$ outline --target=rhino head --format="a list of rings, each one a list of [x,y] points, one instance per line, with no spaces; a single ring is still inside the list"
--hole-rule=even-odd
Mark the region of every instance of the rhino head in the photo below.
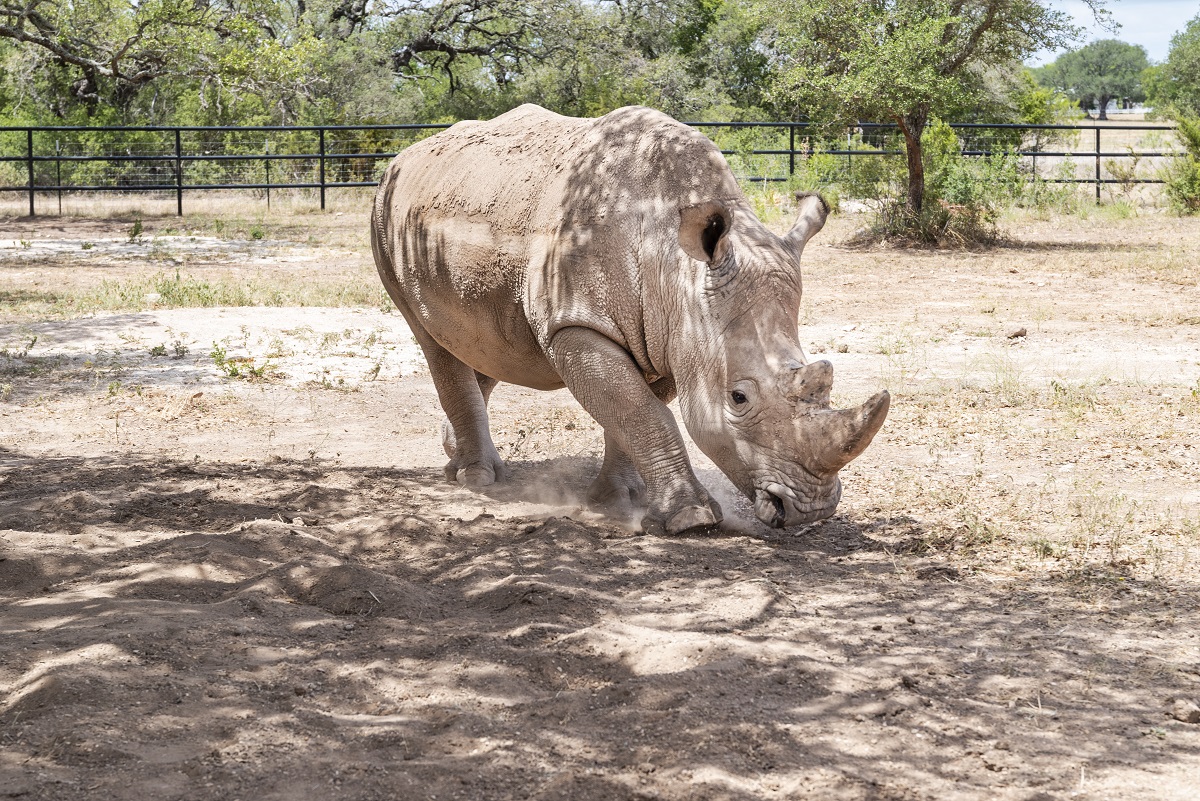
[[[885,389],[857,408],[836,410],[829,403],[834,369],[828,361],[809,362],[799,344],[797,323],[801,294],[800,256],[807,240],[823,227],[829,209],[818,195],[801,195],[799,218],[786,236],[778,237],[763,226],[744,202],[707,202],[681,210],[680,246],[693,260],[694,271],[686,271],[693,303],[671,348],[673,363],[687,366],[675,371],[683,420],[695,443],[752,502],[757,518],[773,527],[793,526],[831,517],[842,494],[838,471],[865,450],[887,415],[890,397]]]

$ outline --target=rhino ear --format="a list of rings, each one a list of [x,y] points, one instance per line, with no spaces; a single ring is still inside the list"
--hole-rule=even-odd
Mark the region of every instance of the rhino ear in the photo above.
[[[784,242],[791,248],[798,259],[808,240],[814,235],[821,230],[829,213],[829,205],[819,194],[811,192],[797,192],[796,197],[798,204],[798,214],[797,219],[792,228],[784,238]]]
[[[731,223],[731,214],[725,205],[716,201],[710,201],[680,210],[681,220],[679,236],[680,246],[689,256],[700,261],[711,262],[719,260],[723,253]]]

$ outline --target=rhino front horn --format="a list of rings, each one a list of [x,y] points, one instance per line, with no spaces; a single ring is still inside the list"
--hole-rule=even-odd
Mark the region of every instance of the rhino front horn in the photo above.
[[[832,475],[858,456],[866,449],[885,420],[890,404],[890,394],[884,390],[873,396],[858,408],[826,411],[812,415],[813,441],[819,444],[814,455],[814,472],[820,475]]]

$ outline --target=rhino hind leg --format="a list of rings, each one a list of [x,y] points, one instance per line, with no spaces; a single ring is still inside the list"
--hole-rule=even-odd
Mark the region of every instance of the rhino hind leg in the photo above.
[[[443,447],[450,459],[444,469],[447,480],[471,487],[487,486],[507,478],[507,469],[491,439],[487,413],[487,402],[497,381],[476,372],[443,348],[424,331],[413,331],[425,355],[438,396],[446,416],[443,426]]]
[[[453,426],[448,417],[443,417],[441,425],[442,446],[448,458],[454,459],[457,449],[457,441]],[[484,401],[485,409],[489,401],[492,391],[499,382],[491,377],[475,372],[476,378]],[[449,480],[456,480],[453,476]]]

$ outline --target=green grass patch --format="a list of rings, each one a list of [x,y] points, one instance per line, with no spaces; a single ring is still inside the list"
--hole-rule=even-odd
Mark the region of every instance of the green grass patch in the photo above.
[[[27,303],[18,303],[11,311],[28,314],[69,317],[99,311],[126,311],[159,308],[192,308],[260,306],[289,307],[368,307],[384,308],[390,305],[382,286],[370,281],[328,282],[297,280],[284,283],[254,279],[200,278],[177,271],[172,274],[167,273],[114,280],[105,280],[96,286],[61,295],[27,299]]]

